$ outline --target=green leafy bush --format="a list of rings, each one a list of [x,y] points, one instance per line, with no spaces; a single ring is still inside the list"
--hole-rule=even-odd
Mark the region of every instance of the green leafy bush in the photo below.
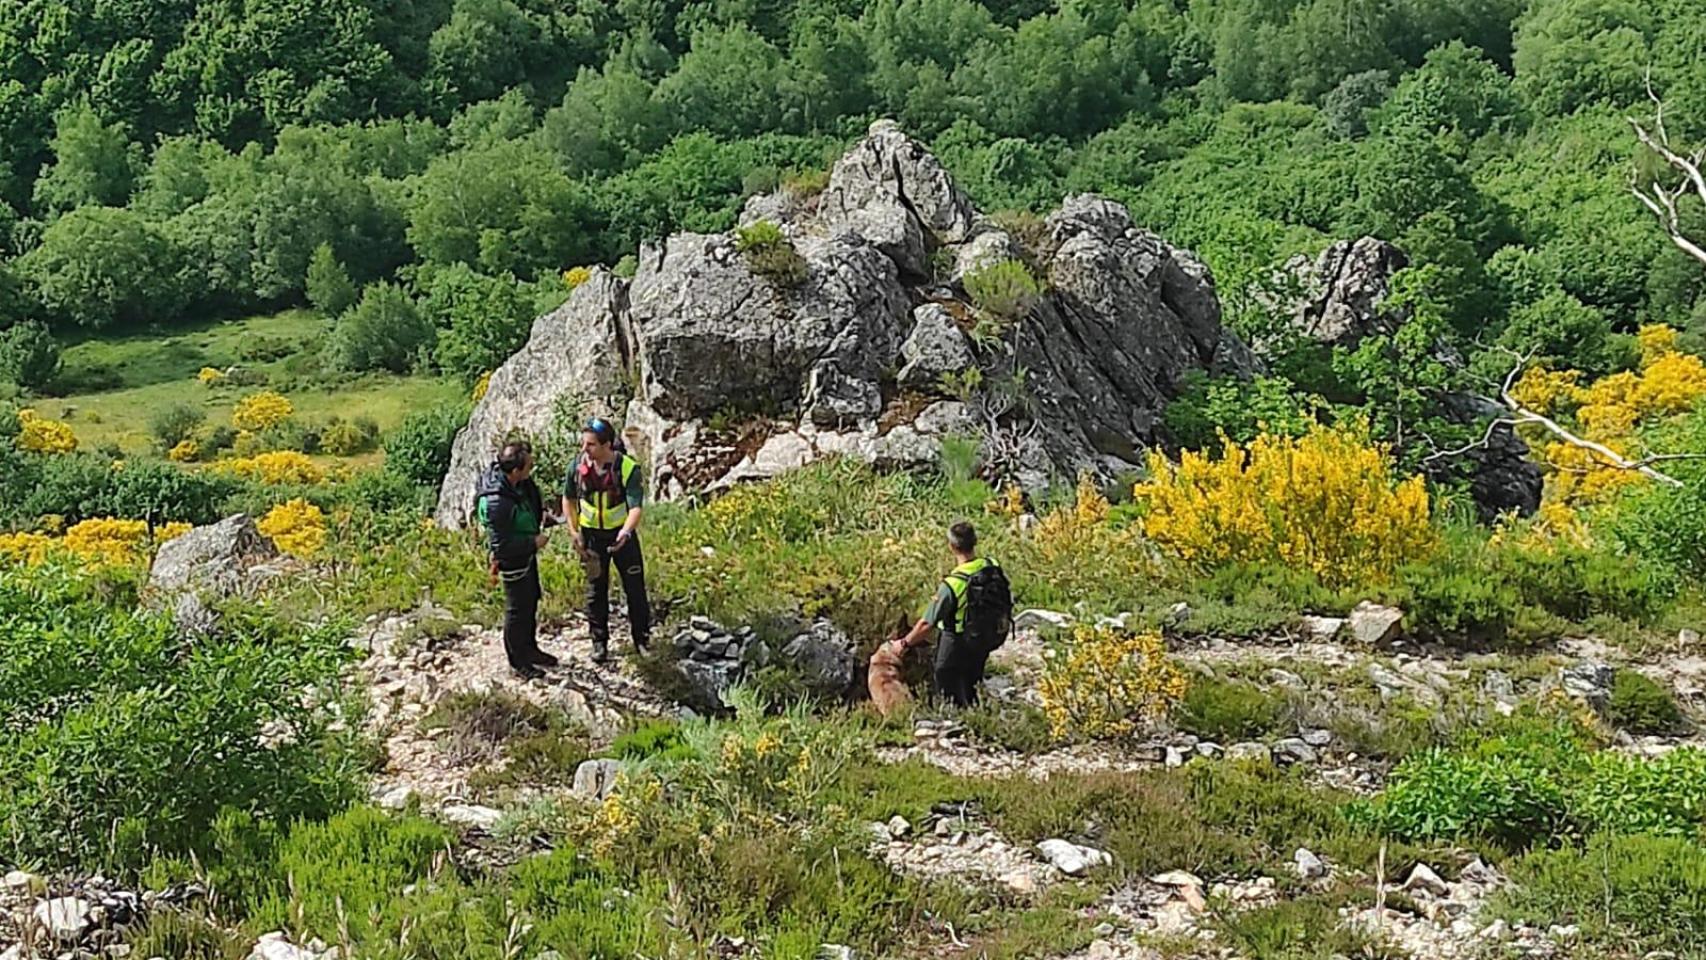
[[[1616,672],[1606,711],[1608,719],[1618,727],[1631,733],[1661,735],[1674,732],[1683,725],[1683,715],[1670,692],[1653,680],[1633,670],[1621,669]]]
[[[735,230],[736,248],[743,253],[754,272],[782,286],[791,286],[802,282],[807,276],[808,266],[777,224],[765,219]]]
[[[364,289],[359,303],[339,318],[332,339],[333,354],[339,367],[351,371],[386,370],[397,373],[407,372],[415,363],[420,352],[431,345],[435,335],[433,327],[422,317],[402,287],[387,283],[376,283]]]
[[[59,514],[69,523],[92,517],[118,517],[146,519],[155,522],[179,521],[201,524],[214,522],[224,516],[224,503],[241,484],[229,476],[208,471],[188,471],[166,461],[140,458],[127,460],[121,467],[103,455],[79,453],[53,458],[51,464],[42,466],[26,493],[16,501],[19,515],[28,518]]]
[[[1559,833],[1568,823],[1568,785],[1587,768],[1587,754],[1571,730],[1556,725],[1538,725],[1503,736],[1492,736],[1467,749],[1436,748],[1408,758],[1393,769],[1384,792],[1371,804],[1353,808],[1353,815],[1369,819],[1385,833],[1408,840],[1449,840],[1481,837],[1516,849]]]
[[[386,469],[414,484],[435,487],[441,482],[450,465],[451,449],[457,432],[467,423],[468,411],[462,404],[446,404],[410,415],[399,427],[386,436],[384,443]]]
[[[693,754],[682,735],[679,723],[667,720],[647,720],[632,729],[621,734],[613,740],[607,751],[610,756],[626,760],[643,760],[657,755],[672,760],[689,759]]]
[[[150,430],[163,451],[168,451],[182,441],[193,438],[206,419],[205,412],[198,407],[179,402],[154,413],[150,420]]]
[[[1558,849],[1538,849],[1509,864],[1509,873],[1514,882],[1501,893],[1497,910],[1512,919],[1539,924],[1573,923],[1581,926],[1585,941],[1635,955],[1658,950],[1672,950],[1681,956],[1697,956],[1706,951],[1706,850],[1698,841],[1669,837],[1623,836],[1603,834],[1594,836],[1583,847],[1569,846]]]
[[[344,655],[335,624],[313,632],[290,631],[242,610],[229,611],[223,635],[180,646],[168,615],[133,610],[128,596],[107,594],[69,573],[43,568],[0,576],[0,702],[8,704],[8,722],[0,725],[0,820],[9,826],[0,837],[0,856],[12,863],[41,859],[121,866],[138,863],[146,850],[181,851],[204,840],[221,806],[238,806],[268,817],[323,816],[355,795],[353,752],[326,732],[326,716],[304,704],[304,690],[330,690]]]
[[[359,417],[352,420],[345,420],[335,417],[319,432],[319,448],[332,456],[352,456],[372,449],[377,442],[379,430],[377,422],[367,417]]]
[[[37,322],[23,322],[0,330],[0,382],[8,382],[28,390],[39,390],[49,384],[60,370],[60,348],[44,324]]]
[[[1607,751],[1593,756],[1587,770],[1570,785],[1570,813],[1583,832],[1600,832],[1657,834],[1702,839],[1706,834],[1706,752],[1696,748],[1681,748],[1653,760]]]
[[[1287,714],[1287,704],[1284,698],[1267,692],[1250,683],[1209,678],[1195,678],[1173,713],[1174,723],[1181,729],[1204,739],[1223,743],[1260,738],[1279,730]]]
[[[966,274],[962,284],[980,316],[980,327],[986,327],[989,335],[997,336],[1028,314],[1042,294],[1043,288],[1025,264],[1018,260],[1005,260],[989,264]]]

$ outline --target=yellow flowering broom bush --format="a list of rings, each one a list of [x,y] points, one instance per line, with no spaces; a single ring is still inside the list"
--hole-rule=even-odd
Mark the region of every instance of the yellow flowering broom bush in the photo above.
[[[1370,442],[1364,428],[1352,424],[1329,427],[1319,426],[1298,438],[1262,434],[1246,448],[1227,439],[1220,455],[1186,451],[1176,467],[1158,452],[1149,456],[1151,479],[1137,486],[1134,493],[1148,506],[1142,529],[1150,538],[1191,565],[1210,568],[1236,563],[1276,563],[1311,571],[1331,586],[1386,581],[1402,564],[1425,557],[1437,543],[1424,479],[1396,480],[1387,450]]]
[[[293,406],[287,398],[273,391],[263,391],[240,398],[232,411],[232,423],[238,430],[263,431],[288,419],[294,412]]]
[[[296,498],[274,506],[257,524],[257,529],[272,540],[281,551],[296,557],[307,558],[315,556],[323,549],[327,535],[327,522],[323,511],[317,506],[301,498]]]
[[[1128,633],[1114,628],[1082,625],[1076,626],[1063,648],[1050,651],[1039,687],[1044,712],[1056,737],[1106,738],[1131,734],[1140,724],[1157,721],[1186,693],[1187,678],[1166,657],[1164,644],[1159,633]]]
[[[217,464],[217,469],[243,478],[271,484],[317,484],[325,480],[325,473],[309,456],[298,451],[273,451],[224,461]]]
[[[1676,330],[1661,324],[1642,326],[1637,335],[1642,357],[1640,372],[1620,371],[1583,386],[1579,370],[1552,371],[1539,366],[1527,369],[1511,389],[1512,398],[1530,410],[1558,418],[1573,418],[1575,428],[1584,438],[1601,444],[1628,460],[1640,459],[1639,430],[1657,420],[1690,412],[1706,395],[1706,364],[1700,357],[1679,351]],[[1543,458],[1553,469],[1548,486],[1548,499],[1574,507],[1603,502],[1623,488],[1643,482],[1641,474],[1618,466],[1604,455],[1535,431],[1529,438],[1541,449]]]
[[[197,373],[197,380],[204,386],[211,387],[216,385],[226,379],[226,374],[222,371],[216,368],[210,367],[204,367]]]
[[[17,440],[18,446],[25,451],[42,454],[66,454],[76,450],[78,442],[70,426],[63,422],[41,417],[32,409],[25,408],[17,412],[20,429]]]
[[[192,462],[198,459],[200,452],[198,441],[187,437],[173,446],[167,453],[168,459],[177,462]]]
[[[84,520],[66,529],[62,538],[35,532],[0,534],[0,560],[29,565],[39,565],[59,554],[96,567],[138,565],[146,562],[157,545],[188,532],[192,526],[187,523],[170,523],[154,528],[151,535],[147,522],[142,520],[105,517]]]

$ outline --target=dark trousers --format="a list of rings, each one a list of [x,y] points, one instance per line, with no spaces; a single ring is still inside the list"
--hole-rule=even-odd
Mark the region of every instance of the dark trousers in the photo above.
[[[536,637],[538,605],[542,595],[536,559],[530,559],[525,570],[500,572],[505,594],[505,608],[503,638],[506,656],[511,667],[520,669],[531,665],[539,650]]]
[[[593,558],[587,584],[587,615],[590,633],[594,641],[601,644],[607,643],[609,638],[609,601],[611,569],[613,565],[620,579],[627,602],[631,634],[637,646],[644,646],[650,637],[651,615],[646,591],[643,556],[637,532],[620,550],[614,547],[616,531],[583,530],[583,542]]]
[[[934,679],[938,694],[958,707],[970,706],[976,702],[989,655],[987,651],[951,631],[943,631],[938,639],[934,662]]]

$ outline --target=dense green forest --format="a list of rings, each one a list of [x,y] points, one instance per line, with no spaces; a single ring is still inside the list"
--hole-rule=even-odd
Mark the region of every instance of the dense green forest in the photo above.
[[[1670,132],[1684,142],[1706,135],[1706,25],[1687,0],[990,0],[385,0],[25,0],[0,12],[0,381],[51,388],[53,341],[309,303],[342,320],[329,365],[349,368],[431,366],[471,381],[519,344],[535,311],[562,296],[561,270],[595,261],[616,265],[640,243],[673,230],[726,228],[743,196],[788,182],[810,183],[873,116],[891,116],[931,143],[984,209],[1046,211],[1066,191],[1100,190],[1132,205],[1139,221],[1207,257],[1237,318],[1255,324],[1242,294],[1285,256],[1366,232],[1399,242],[1416,261],[1404,293],[1467,345],[1517,340],[1584,372],[1605,372],[1633,362],[1626,334],[1643,322],[1706,326],[1700,268],[1671,247],[1626,189],[1635,146],[1626,116],[1651,112],[1646,83],[1666,99]],[[1340,371],[1339,392],[1376,377]]]

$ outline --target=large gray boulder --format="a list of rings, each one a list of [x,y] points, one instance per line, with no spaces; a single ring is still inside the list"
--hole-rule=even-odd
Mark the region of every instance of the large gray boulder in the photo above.
[[[802,409],[819,424],[876,415],[881,399],[863,385],[874,385],[897,352],[909,326],[909,305],[893,261],[859,235],[847,233],[799,244],[809,272],[805,281],[787,288],[754,273],[730,236],[685,234],[670,238],[661,248],[646,251],[629,297],[630,323],[635,333],[641,386],[646,401],[657,413],[674,421],[707,418],[735,405],[753,413],[787,414]]]
[[[906,136],[893,120],[879,120],[872,124],[866,137],[834,164],[829,185],[820,201],[819,211],[827,227],[853,232],[870,240],[892,258],[903,275],[913,279],[929,277],[929,255],[938,246],[961,243],[971,236],[975,214],[969,199],[936,158],[923,145]]]
[[[1392,275],[1409,265],[1408,257],[1396,246],[1371,236],[1352,240],[1339,240],[1330,245],[1312,261],[1301,254],[1289,261],[1277,279],[1280,290],[1269,292],[1272,304],[1287,308],[1294,326],[1314,340],[1327,345],[1355,348],[1362,338],[1372,334],[1392,332],[1405,318],[1384,309],[1384,301],[1390,292]]]
[[[1047,263],[1049,292],[1018,332],[1016,363],[1029,371],[1031,391],[1039,419],[1048,424],[1040,440],[1055,471],[1069,476],[1085,468],[1104,473],[1140,463],[1144,446],[1154,437],[1159,415],[1187,371],[1209,368],[1231,334],[1223,328],[1211,277],[1201,263],[1134,224],[1126,207],[1097,195],[1072,196],[1047,220],[1053,249]]]
[[[854,643],[845,633],[828,621],[820,620],[813,623],[809,629],[793,638],[782,650],[782,658],[795,669],[809,688],[820,694],[835,697],[845,696],[852,692],[856,675],[857,657]]]
[[[234,596],[248,596],[278,572],[275,566],[282,558],[271,540],[259,532],[253,520],[246,514],[235,514],[216,523],[195,528],[162,544],[155,554],[149,573],[148,593],[154,606],[171,610],[176,625],[182,632],[195,636],[210,636],[219,629],[219,618],[211,603]]]
[[[441,526],[459,527],[469,519],[479,475],[495,458],[507,435],[513,433],[538,437],[547,431],[565,402],[595,413],[614,413],[626,399],[625,372],[634,349],[626,320],[627,284],[599,268],[558,309],[536,319],[528,343],[493,373],[486,392],[453,443],[451,464],[441,486],[436,517]]]
[[[901,356],[905,362],[896,379],[902,386],[923,390],[934,389],[945,375],[960,373],[972,367],[977,362],[969,340],[946,307],[938,303],[926,303],[913,311],[914,325],[901,347]]]

